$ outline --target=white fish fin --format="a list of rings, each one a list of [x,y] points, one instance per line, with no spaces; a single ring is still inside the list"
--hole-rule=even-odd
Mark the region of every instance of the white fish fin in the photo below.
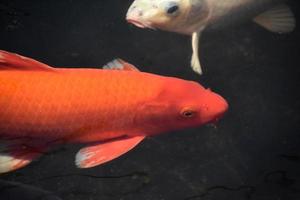
[[[107,63],[107,64],[102,67],[104,69],[121,70],[135,71],[139,71],[135,66],[119,58],[113,60],[112,61]]]
[[[192,35],[192,51],[191,66],[194,71],[199,74],[202,75],[202,70],[199,57],[199,40],[201,35],[202,29],[201,31],[195,32]]]
[[[12,69],[19,70],[38,70],[55,71],[55,68],[53,68],[45,64],[30,58],[26,57],[13,53],[8,52],[6,51],[0,50],[0,70],[8,70]]]
[[[256,23],[260,25],[266,29],[272,32],[281,33],[287,33],[292,32],[295,28],[296,24],[296,20],[291,8],[284,4],[275,7],[259,15],[253,19]]]
[[[125,139],[114,140],[109,142],[101,143],[90,146],[83,148],[76,154],[76,158],[75,162],[78,168],[88,168],[96,166],[105,163],[114,159],[124,154],[133,148],[142,141],[145,137],[146,136],[135,136],[137,137],[123,138]]]
[[[4,140],[6,141],[1,141],[0,146],[0,174],[5,173],[16,170],[23,167],[27,165],[33,160],[39,156],[43,153],[43,150],[37,148],[31,147],[23,143],[23,140]]]

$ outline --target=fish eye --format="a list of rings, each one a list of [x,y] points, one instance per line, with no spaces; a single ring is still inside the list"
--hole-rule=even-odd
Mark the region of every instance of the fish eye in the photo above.
[[[177,3],[175,2],[169,2],[166,8],[166,12],[171,15],[175,14],[179,9],[179,7]]]
[[[187,110],[183,110],[181,113],[182,116],[186,118],[191,118],[195,116],[196,114],[196,112],[190,109],[185,109]]]

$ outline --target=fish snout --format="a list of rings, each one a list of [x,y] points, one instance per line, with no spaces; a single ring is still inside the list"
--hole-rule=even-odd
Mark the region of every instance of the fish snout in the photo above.
[[[204,108],[203,117],[205,122],[210,122],[215,123],[221,118],[222,118],[225,113],[228,109],[228,104],[226,100],[224,98],[217,94],[210,91],[207,100],[204,104]]]
[[[136,6],[132,5],[129,9],[126,15],[126,20],[127,22],[136,26],[140,28],[152,28],[150,24],[144,20],[143,19],[144,14],[143,10],[140,9]]]

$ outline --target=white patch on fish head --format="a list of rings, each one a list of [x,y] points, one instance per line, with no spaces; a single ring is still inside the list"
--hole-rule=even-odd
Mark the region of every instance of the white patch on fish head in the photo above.
[[[126,18],[128,22],[133,24],[141,28],[158,28],[168,30],[168,27],[173,25],[182,14],[182,7],[184,7],[183,3],[187,0],[135,0],[128,10]]]
[[[133,24],[141,28],[156,28],[169,31],[182,33],[189,34],[196,30],[191,30],[195,23],[199,23],[199,19],[201,23],[201,21],[204,16],[202,10],[207,8],[206,0],[135,0],[128,10],[126,18],[128,22]]]

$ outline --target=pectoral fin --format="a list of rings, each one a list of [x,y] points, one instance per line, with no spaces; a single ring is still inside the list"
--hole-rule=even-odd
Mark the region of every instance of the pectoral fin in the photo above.
[[[286,5],[279,5],[281,6],[277,6],[272,9],[265,12],[254,18],[254,22],[255,22],[271,32],[282,33],[286,33],[291,32],[295,29],[296,23],[296,21],[293,13],[290,8]]]
[[[12,141],[1,141],[0,146],[0,174],[5,173],[16,170],[25,166],[29,164],[33,160],[38,157],[43,153],[45,149],[40,147],[33,147],[27,144],[24,144],[22,140],[14,140]]]
[[[192,51],[191,65],[192,69],[197,73],[201,75],[202,75],[202,70],[199,57],[199,40],[201,35],[202,29],[201,31],[195,32],[192,35],[192,47],[193,53]]]
[[[142,141],[145,137],[146,136],[135,136],[137,137],[132,137],[123,139],[115,140],[110,142],[102,143],[97,144],[83,148],[76,154],[76,160],[75,162],[78,168],[88,168],[96,166],[105,163],[114,159],[124,154],[129,151]]]

